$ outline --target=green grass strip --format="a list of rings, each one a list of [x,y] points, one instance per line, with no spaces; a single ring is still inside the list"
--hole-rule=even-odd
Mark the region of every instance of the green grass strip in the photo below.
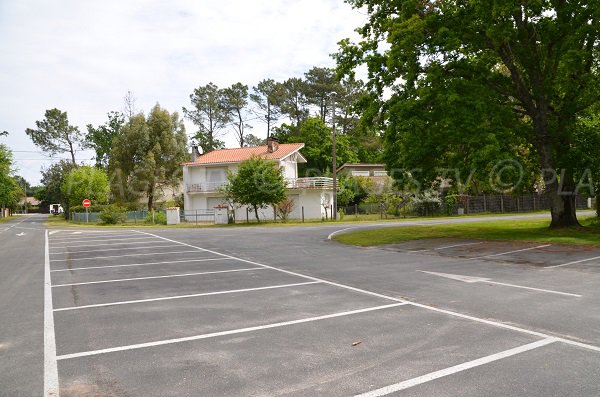
[[[349,232],[335,236],[334,240],[346,244],[360,246],[373,246],[398,243],[412,240],[442,238],[455,238],[493,240],[511,240],[546,243],[600,246],[600,222],[594,217],[579,218],[581,223],[584,227],[552,229],[548,227],[549,219],[507,220],[471,223],[416,226],[389,227],[378,229]]]

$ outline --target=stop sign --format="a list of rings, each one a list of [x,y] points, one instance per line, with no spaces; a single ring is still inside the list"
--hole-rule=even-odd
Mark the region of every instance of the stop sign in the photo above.
[[[82,202],[83,207],[87,208],[91,206],[91,201],[88,199],[84,199]]]

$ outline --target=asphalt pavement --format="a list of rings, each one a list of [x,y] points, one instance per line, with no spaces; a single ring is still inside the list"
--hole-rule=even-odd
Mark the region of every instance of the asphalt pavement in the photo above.
[[[552,245],[453,239],[428,240],[375,248],[348,247],[334,242],[327,237],[357,225],[189,229],[45,229],[36,216],[0,225],[1,281],[0,334],[0,395],[5,396],[307,396],[600,396],[600,251],[588,248],[577,249]],[[415,221],[419,224],[466,221],[466,219]]]

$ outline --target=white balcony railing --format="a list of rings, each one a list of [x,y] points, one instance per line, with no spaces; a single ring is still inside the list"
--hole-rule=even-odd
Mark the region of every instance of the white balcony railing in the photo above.
[[[187,184],[187,192],[189,193],[212,192],[216,192],[220,190],[224,186],[229,183],[226,181],[222,181],[218,182],[207,182],[191,184]]]
[[[323,177],[307,177],[305,178],[300,178],[286,179],[287,184],[290,189],[333,189],[333,178]]]
[[[308,177],[306,178],[290,178],[286,179],[286,182],[288,189],[333,189],[333,178],[321,177]],[[207,182],[191,184],[187,184],[187,193],[207,193],[216,192],[229,183],[226,181],[221,181],[219,182]]]

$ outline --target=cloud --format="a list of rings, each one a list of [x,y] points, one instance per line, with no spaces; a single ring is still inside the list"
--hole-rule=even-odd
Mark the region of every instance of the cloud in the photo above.
[[[21,1],[0,3],[0,53],[4,54],[0,67],[0,130],[7,130],[12,134],[2,140],[15,150],[36,150],[23,131],[42,118],[45,110],[55,107],[68,112],[70,121],[84,131],[86,124],[102,124],[109,110],[122,110],[124,96],[129,90],[135,94],[137,109],[147,111],[157,102],[170,111],[181,111],[182,106],[189,106],[189,95],[195,87],[213,82],[220,86],[227,86],[239,81],[251,86],[268,77],[278,80],[300,76],[313,66],[334,66],[330,54],[336,51],[338,41],[353,34],[354,29],[363,24],[365,16],[340,0],[291,0],[269,1],[225,0],[123,1],[109,0],[94,2],[67,0],[57,2]],[[49,163],[38,160],[18,161],[21,174],[31,183],[38,183],[40,166]],[[14,153],[16,158],[31,158],[39,155]],[[91,153],[84,152],[82,158],[91,158]]]

